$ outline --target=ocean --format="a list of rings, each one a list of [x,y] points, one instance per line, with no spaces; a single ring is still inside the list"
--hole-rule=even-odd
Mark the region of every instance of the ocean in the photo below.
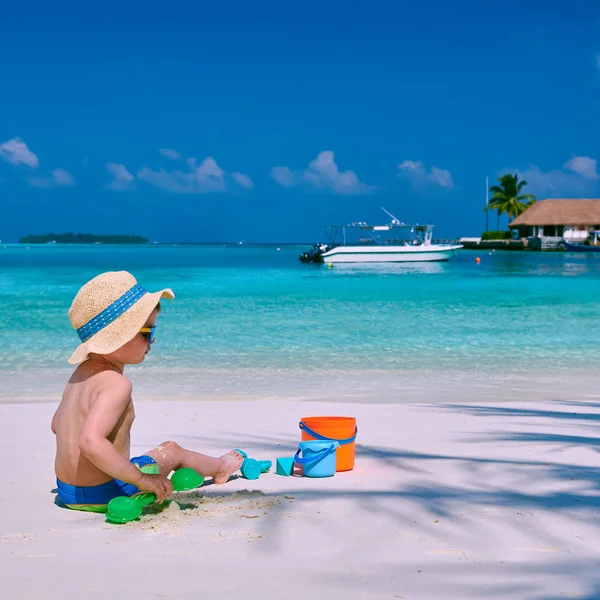
[[[126,370],[134,383],[136,399],[288,399],[375,402],[448,402],[537,399],[573,400],[596,396],[600,381],[597,374],[600,303],[600,256],[583,254],[461,251],[451,262],[377,265],[303,265],[297,260],[302,246],[219,246],[171,245],[120,246],[0,245],[0,402],[57,401],[72,368],[65,362],[79,340],[68,322],[67,310],[80,285],[104,270],[130,270],[149,291],[170,286],[177,296],[173,302],[165,301],[158,321],[157,341],[144,364]]]

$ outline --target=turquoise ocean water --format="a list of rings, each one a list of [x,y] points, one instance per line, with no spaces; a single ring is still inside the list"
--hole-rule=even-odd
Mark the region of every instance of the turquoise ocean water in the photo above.
[[[595,396],[600,381],[597,375],[600,311],[600,256],[559,253],[476,253],[463,251],[449,263],[325,266],[303,265],[296,258],[305,247],[135,246],[38,246],[0,245],[0,369],[2,401],[57,400],[70,369],[65,360],[79,340],[68,322],[67,310],[78,288],[88,279],[105,270],[129,269],[148,290],[171,286],[177,296],[173,302],[164,301],[155,345],[144,365],[129,369],[138,397],[319,399],[383,402],[543,398],[569,399]]]

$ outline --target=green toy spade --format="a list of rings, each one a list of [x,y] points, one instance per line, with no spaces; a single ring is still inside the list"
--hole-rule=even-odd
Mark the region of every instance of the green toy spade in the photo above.
[[[138,519],[141,515],[144,507],[157,501],[155,493],[141,493],[131,497],[123,496],[114,498],[108,503],[106,517],[107,522],[115,524],[123,524]],[[204,477],[191,468],[183,468],[174,472],[171,479],[174,491],[187,491],[201,486],[204,482]]]

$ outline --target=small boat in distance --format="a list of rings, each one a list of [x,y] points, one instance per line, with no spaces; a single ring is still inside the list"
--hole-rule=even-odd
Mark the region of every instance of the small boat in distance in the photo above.
[[[600,252],[600,232],[599,230],[594,230],[589,232],[590,235],[580,241],[567,241],[567,235],[563,235],[563,243],[566,251],[579,252]]]
[[[316,244],[308,251],[301,254],[299,260],[304,263],[330,263],[417,262],[446,261],[454,256],[463,245],[439,244],[432,244],[433,225],[410,225],[402,223],[382,206],[382,210],[392,218],[391,223],[383,225],[369,225],[363,222],[327,226],[331,237],[342,237],[341,241],[335,240],[328,244]],[[362,237],[356,242],[348,243],[347,237],[348,233],[357,230],[368,237]],[[410,240],[399,239],[394,235],[400,231],[411,236]]]

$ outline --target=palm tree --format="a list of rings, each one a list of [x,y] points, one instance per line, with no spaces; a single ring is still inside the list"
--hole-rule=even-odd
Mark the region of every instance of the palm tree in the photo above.
[[[528,184],[525,180],[518,182],[518,175],[505,174],[498,179],[500,185],[491,186],[489,191],[493,194],[488,204],[484,210],[496,210],[498,215],[498,221],[500,215],[506,213],[509,218],[509,223],[537,201],[534,194],[520,194],[522,188]]]

